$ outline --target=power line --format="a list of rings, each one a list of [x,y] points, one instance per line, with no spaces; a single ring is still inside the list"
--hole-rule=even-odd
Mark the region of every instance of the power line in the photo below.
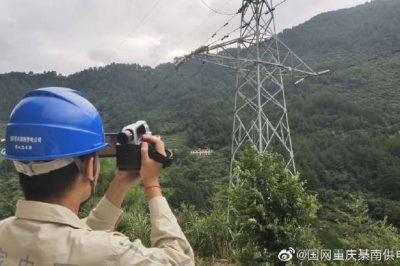
[[[161,1],[162,0],[157,0],[154,4],[146,13],[135,26],[131,29],[126,38],[119,43],[116,50],[122,46],[123,46],[126,41],[128,40],[129,36],[133,35],[142,25],[143,23],[154,10],[158,5]],[[111,56],[105,60],[105,64],[107,64],[106,61],[107,61],[113,56]]]
[[[158,0],[158,1],[154,3],[154,4],[149,10],[142,18],[140,22],[138,23],[135,30],[133,30],[133,32],[137,30],[136,29],[138,29],[147,18],[154,10],[157,7],[161,0]]]
[[[238,13],[234,13],[236,14],[233,14],[231,18],[222,26],[214,33],[211,36],[204,44],[204,45],[210,41],[212,39],[217,36],[218,33],[224,28],[229,25],[231,21],[235,18]],[[235,30],[241,29],[239,28]]]
[[[139,28],[147,18],[154,10],[157,7],[161,0],[157,0],[154,4],[142,18],[139,22],[139,23],[135,25],[135,26],[130,32],[128,35],[128,37],[123,40],[120,45],[120,46],[124,43],[125,43],[129,36],[136,32]]]
[[[205,46],[209,41],[215,38],[218,34],[220,30],[221,30],[230,24],[230,23],[240,12],[238,11],[234,13],[230,14],[220,12],[216,10],[211,7],[203,0],[201,0],[202,3],[213,12],[210,16],[210,17],[215,15],[216,14],[230,16],[229,20],[223,25],[213,34],[200,46]],[[190,75],[190,79],[198,75],[204,67],[206,63],[206,62],[203,61],[201,65],[194,71],[192,75]],[[171,76],[167,75],[162,79],[162,83],[163,82],[167,81],[170,77]],[[211,43],[206,46],[209,46],[221,40],[219,37]],[[160,81],[153,86],[153,90],[159,87],[160,85]],[[228,0],[218,7],[220,7],[224,6],[228,3],[232,0]],[[230,32],[227,36],[240,29],[240,27]],[[176,64],[176,71],[179,73],[178,68]],[[180,65],[184,62],[182,61],[181,61]]]
[[[228,16],[234,15],[236,13],[224,13],[217,10],[213,8],[204,1],[206,0],[200,0],[203,5],[212,11],[216,14]]]
[[[284,0],[279,3],[273,6],[273,8],[275,8],[279,6],[289,0]]]

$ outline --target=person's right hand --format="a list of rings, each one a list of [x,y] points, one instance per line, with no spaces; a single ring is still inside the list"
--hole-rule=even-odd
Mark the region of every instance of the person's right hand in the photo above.
[[[148,143],[152,143],[159,154],[166,155],[164,142],[158,137],[151,135],[144,135],[142,144],[141,149],[141,162],[140,175],[142,179],[145,188],[152,186],[159,186],[159,178],[162,168],[162,164],[150,158],[148,152],[149,146],[148,148]]]

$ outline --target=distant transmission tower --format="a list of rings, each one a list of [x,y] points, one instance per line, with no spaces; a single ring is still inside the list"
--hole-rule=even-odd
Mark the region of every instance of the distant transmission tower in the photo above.
[[[233,124],[230,178],[230,185],[235,185],[237,181],[232,173],[233,164],[246,140],[250,140],[255,149],[260,153],[275,151],[285,156],[287,163],[286,167],[294,174],[296,169],[289,124],[285,94],[284,75],[290,75],[297,78],[296,84],[302,82],[305,78],[327,73],[330,71],[315,72],[279,39],[276,33],[274,12],[276,7],[284,2],[274,5],[272,0],[243,0],[242,5],[235,15],[216,32],[210,38],[213,42],[200,47],[185,57],[177,66],[189,58],[194,57],[206,62],[228,67],[237,71],[236,80],[236,89]],[[229,31],[225,34],[220,34],[221,30],[226,30],[231,21],[237,15],[241,16],[240,27]]]

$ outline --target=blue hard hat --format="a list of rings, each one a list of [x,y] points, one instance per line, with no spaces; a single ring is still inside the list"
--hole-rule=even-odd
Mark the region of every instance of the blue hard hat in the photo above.
[[[10,116],[6,131],[6,148],[4,156],[8,159],[20,161],[44,161],[78,156],[95,152],[107,146],[105,142],[103,123],[101,117],[96,109],[79,91],[67,88],[53,87],[49,87],[29,91],[24,97],[15,107]]]

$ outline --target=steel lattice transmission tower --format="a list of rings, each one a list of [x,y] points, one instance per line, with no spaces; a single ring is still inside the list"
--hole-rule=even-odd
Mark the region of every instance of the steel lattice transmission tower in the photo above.
[[[236,14],[241,16],[239,28],[230,32],[208,45],[202,46],[185,57],[183,61],[189,58],[194,57],[203,61],[227,67],[236,70],[236,89],[233,124],[231,164],[231,176],[230,185],[235,185],[237,181],[232,174],[233,163],[246,141],[250,140],[255,149],[260,153],[264,153],[274,150],[284,155],[287,161],[287,167],[293,174],[296,170],[285,96],[284,75],[296,76],[298,83],[309,77],[326,73],[330,71],[315,72],[279,39],[276,33],[274,12],[276,7],[271,0],[243,0],[242,5]],[[230,39],[231,35],[237,30],[239,36]],[[212,37],[216,36],[221,30],[220,28]],[[230,22],[229,20],[222,28],[226,27]]]

